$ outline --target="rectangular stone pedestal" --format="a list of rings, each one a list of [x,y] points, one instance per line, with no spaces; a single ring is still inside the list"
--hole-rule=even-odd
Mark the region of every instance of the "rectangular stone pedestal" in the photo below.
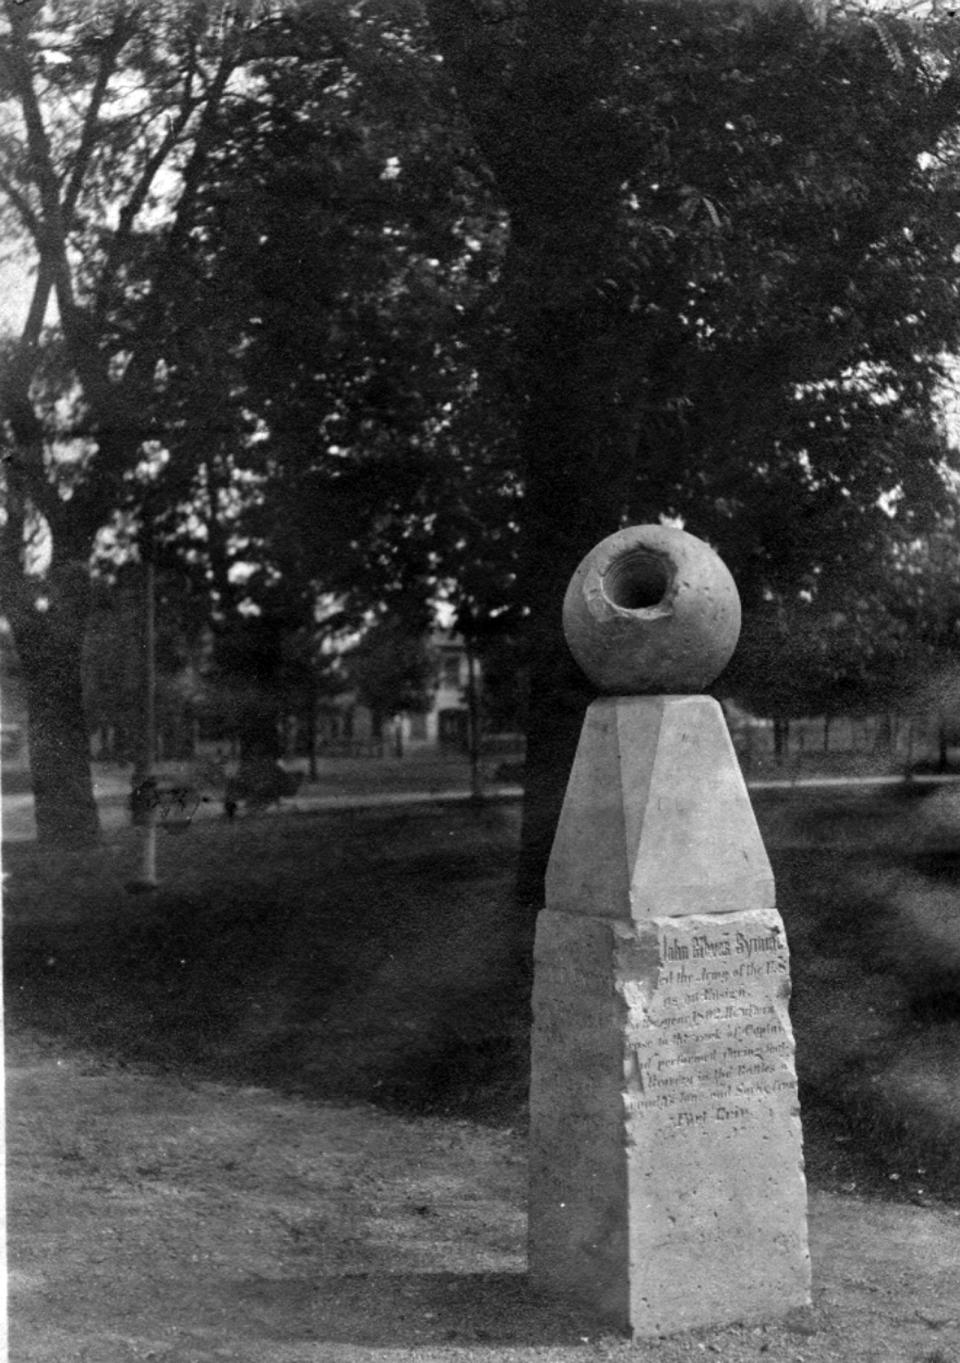
[[[773,908],[631,921],[549,911],[541,913],[537,927],[531,1098],[530,1274],[535,1288],[581,1302],[616,1327],[653,1337],[696,1326],[771,1319],[809,1301],[810,1270],[806,1239],[806,1197],[788,996],[788,956],[782,921]]]

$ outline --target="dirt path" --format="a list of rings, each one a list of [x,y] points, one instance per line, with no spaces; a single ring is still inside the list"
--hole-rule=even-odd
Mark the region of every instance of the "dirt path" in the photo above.
[[[524,1280],[524,1150],[520,1136],[459,1122],[407,1120],[368,1107],[333,1108],[254,1089],[136,1073],[111,1067],[33,1034],[8,1038],[11,1363],[132,1363],[132,1359],[176,1363],[397,1363],[410,1358],[422,1363],[582,1363],[600,1358],[666,1363],[713,1357],[737,1363],[960,1363],[960,1210],[871,1202],[820,1193],[811,1197],[811,1240],[816,1282],[815,1309],[776,1327],[723,1329],[637,1347],[595,1331],[571,1312],[531,1299]]]

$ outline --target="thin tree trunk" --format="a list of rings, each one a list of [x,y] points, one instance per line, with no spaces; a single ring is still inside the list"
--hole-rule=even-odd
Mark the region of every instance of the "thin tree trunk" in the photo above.
[[[876,751],[887,755],[891,754],[893,750],[894,724],[892,712],[886,711],[881,713],[877,722],[874,737],[874,747]]]
[[[467,697],[468,703],[468,725],[471,798],[476,801],[483,800],[483,785],[480,764],[480,729],[479,700],[477,692],[476,659],[475,642],[467,637],[466,648],[468,671]]]
[[[306,736],[308,748],[308,771],[310,783],[316,783],[318,779],[317,752],[317,717],[318,689],[314,680],[309,687],[309,695],[306,719]]]

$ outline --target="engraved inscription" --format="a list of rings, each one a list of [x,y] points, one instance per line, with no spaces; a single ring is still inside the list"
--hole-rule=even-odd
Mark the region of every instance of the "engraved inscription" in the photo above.
[[[693,1132],[722,1124],[740,1125],[761,1115],[775,1100],[794,1093],[793,1047],[786,1020],[785,1000],[788,986],[788,958],[783,932],[778,928],[698,925],[690,931],[669,930],[660,934],[660,968],[657,981],[634,979],[629,968],[621,974],[619,989],[627,1006],[624,1063],[624,1100],[627,1113],[649,1113],[674,1128]]]

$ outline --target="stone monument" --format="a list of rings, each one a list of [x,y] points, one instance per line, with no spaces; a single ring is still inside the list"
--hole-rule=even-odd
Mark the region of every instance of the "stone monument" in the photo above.
[[[564,606],[564,633],[576,659],[603,695],[587,711],[551,855],[536,936],[531,1085],[529,1263],[534,1289],[578,1302],[612,1326],[646,1338],[704,1325],[771,1320],[811,1300],[805,1188],[792,1033],[788,1014],[789,958],[769,864],[721,708],[701,691],[721,672],[736,646],[740,624],[739,597],[727,568],[707,545],[683,531],[658,525],[629,528],[607,538],[584,559],[570,583]]]

